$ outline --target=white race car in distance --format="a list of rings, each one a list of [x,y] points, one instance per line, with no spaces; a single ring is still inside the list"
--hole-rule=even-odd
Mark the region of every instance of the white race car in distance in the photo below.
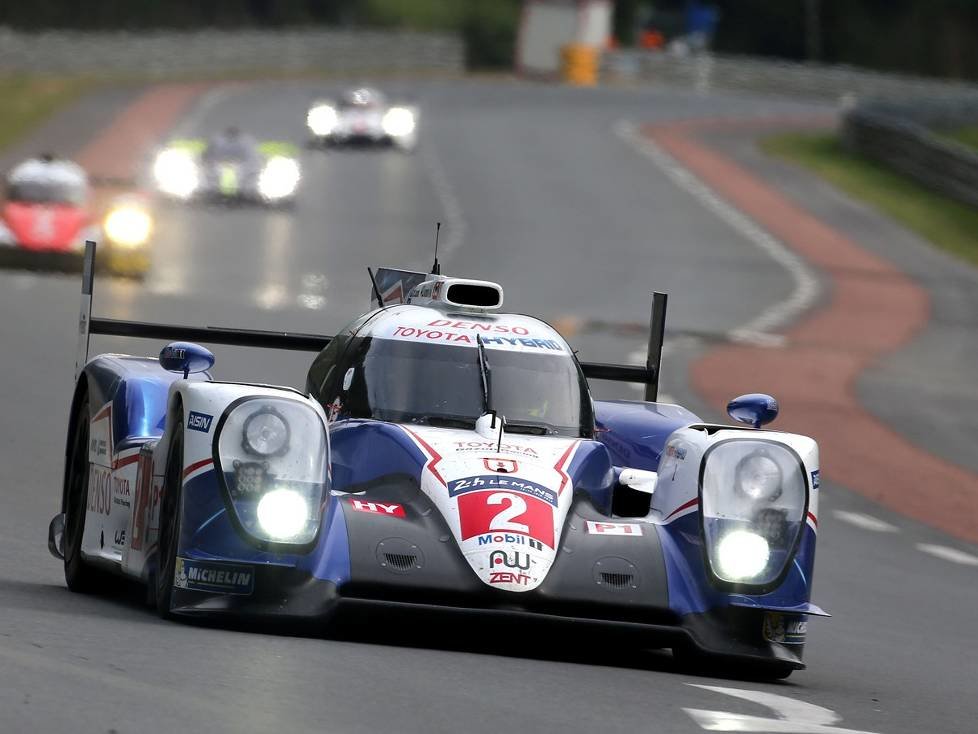
[[[312,146],[367,146],[371,147],[390,146],[406,151],[413,150],[417,144],[417,129],[419,112],[416,106],[390,103],[384,95],[375,89],[363,87],[345,91],[337,99],[324,99],[315,101],[307,112],[306,123],[310,132]]]

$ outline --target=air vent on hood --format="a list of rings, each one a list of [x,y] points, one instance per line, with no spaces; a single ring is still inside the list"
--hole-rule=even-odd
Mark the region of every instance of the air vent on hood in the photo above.
[[[633,575],[624,573],[614,573],[600,572],[600,576],[603,582],[604,583],[612,587],[621,589],[626,588],[632,583]]]
[[[593,580],[599,586],[610,592],[623,592],[638,589],[640,584],[640,575],[637,566],[630,561],[619,556],[606,556],[595,562],[593,569]]]
[[[385,539],[376,546],[376,559],[380,566],[392,573],[399,574],[404,574],[412,572],[423,567],[425,559],[423,552],[418,545],[403,538],[394,537]]]
[[[417,558],[415,555],[392,553],[384,553],[384,557],[389,565],[398,570],[408,570],[414,566]]]

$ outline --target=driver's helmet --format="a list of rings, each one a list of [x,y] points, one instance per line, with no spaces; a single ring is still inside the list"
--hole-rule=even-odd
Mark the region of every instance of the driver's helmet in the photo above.
[[[341,97],[341,104],[348,107],[359,107],[366,108],[379,106],[383,98],[377,90],[367,87],[362,87],[346,91]]]

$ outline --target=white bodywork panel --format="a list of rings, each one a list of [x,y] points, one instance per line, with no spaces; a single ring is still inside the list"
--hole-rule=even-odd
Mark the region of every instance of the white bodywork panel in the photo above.
[[[183,482],[213,469],[213,442],[220,417],[231,404],[241,398],[266,396],[291,399],[306,403],[318,413],[325,423],[325,415],[317,402],[288,388],[199,381],[179,380],[170,385],[168,405],[172,409],[178,398],[182,406],[183,424],[174,427],[169,409],[166,428],[161,438],[149,437],[140,445],[113,453],[114,439],[112,435],[111,402],[101,407],[94,415],[90,425],[89,457],[90,475],[82,549],[83,557],[115,563],[128,575],[141,578],[145,576],[146,562],[155,552],[158,540],[160,506],[169,445],[175,431],[183,431]],[[194,428],[188,428],[191,413],[208,417],[210,421],[198,419]]]

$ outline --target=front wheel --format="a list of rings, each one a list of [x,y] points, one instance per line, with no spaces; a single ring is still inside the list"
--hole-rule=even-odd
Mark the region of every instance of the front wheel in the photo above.
[[[65,508],[64,553],[64,573],[67,586],[72,592],[89,593],[103,590],[106,580],[106,574],[83,559],[81,548],[85,529],[90,473],[88,458],[90,418],[89,403],[87,393],[82,399],[74,418],[71,446],[68,457],[67,486]]]
[[[181,525],[183,453],[183,434],[178,430],[170,445],[164,482],[164,493],[160,516],[160,520],[155,597],[158,614],[165,619],[172,618],[171,605]],[[183,426],[182,413],[177,413],[173,425]]]

